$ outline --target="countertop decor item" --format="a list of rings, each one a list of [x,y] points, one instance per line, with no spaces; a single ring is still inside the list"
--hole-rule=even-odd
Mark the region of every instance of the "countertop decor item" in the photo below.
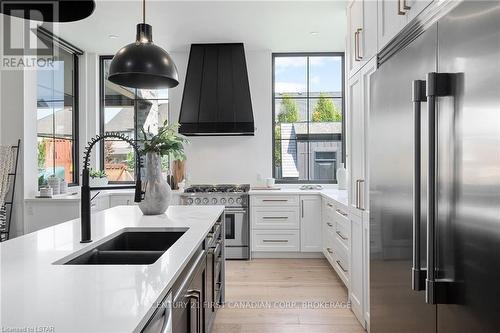
[[[68,184],[65,180],[61,180],[60,184],[60,188],[59,193],[62,194],[66,194],[68,189]]]
[[[161,157],[158,153],[152,152],[147,152],[145,160],[145,169],[146,169],[144,185],[144,200],[139,203],[139,207],[144,215],[159,215],[165,213],[165,212],[170,204],[172,195],[172,191],[169,185],[162,175],[161,164]]]
[[[105,171],[101,170],[96,170],[90,169],[89,174],[90,178],[89,181],[89,185],[92,187],[103,187],[108,185],[108,179],[106,174]]]
[[[337,178],[338,188],[339,190],[343,190],[347,189],[347,172],[344,166],[344,163],[340,163],[340,167],[337,170]]]
[[[40,188],[40,193],[38,197],[41,198],[51,198],[53,195],[53,189],[49,187],[42,187],[44,188]]]
[[[177,133],[178,124],[170,124],[166,121],[158,129],[157,135],[150,132],[148,127],[148,132],[142,131],[144,139],[144,147],[142,152],[146,157],[145,168],[146,166],[146,176],[144,184],[144,199],[139,206],[144,215],[156,215],[163,214],[167,209],[170,204],[172,193],[171,189],[169,185],[162,175],[161,156],[170,156],[174,160],[185,160],[184,145],[187,141],[184,136]]]
[[[266,185],[269,189],[270,188],[274,187],[275,183],[275,179],[273,178],[266,178]]]
[[[108,77],[109,81],[122,86],[144,89],[149,89],[172,88],[178,86],[178,74],[176,66],[169,54],[163,49],[153,43],[152,36],[152,25],[146,24],[145,17],[145,0],[143,0],[143,22],[137,25],[136,41],[123,47],[116,53],[111,62]]]
[[[55,195],[59,194],[60,188],[60,179],[54,175],[50,176],[49,176],[47,180],[47,183],[50,188],[52,188],[53,194],[54,195]]]
[[[173,161],[172,166],[172,175],[174,187],[171,189],[179,189],[179,183],[183,181],[184,180],[185,166],[185,160],[182,160],[178,159]]]

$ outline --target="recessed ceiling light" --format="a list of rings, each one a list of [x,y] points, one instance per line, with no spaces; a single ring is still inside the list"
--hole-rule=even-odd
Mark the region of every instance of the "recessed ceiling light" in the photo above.
[[[310,35],[313,36],[318,36],[319,34],[319,32],[315,31],[310,32]]]
[[[110,34],[108,37],[112,39],[114,39],[118,38],[118,36],[113,34]]]

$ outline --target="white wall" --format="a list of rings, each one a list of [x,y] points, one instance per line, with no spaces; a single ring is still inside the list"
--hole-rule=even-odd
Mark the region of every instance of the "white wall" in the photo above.
[[[260,184],[265,177],[272,177],[272,51],[247,51],[246,56],[255,125],[255,136],[189,137],[190,143],[186,149],[187,159],[187,171],[190,183],[241,183]],[[171,53],[178,69],[180,82],[179,86],[169,91],[170,113],[172,121],[178,121],[188,57],[188,53]]]

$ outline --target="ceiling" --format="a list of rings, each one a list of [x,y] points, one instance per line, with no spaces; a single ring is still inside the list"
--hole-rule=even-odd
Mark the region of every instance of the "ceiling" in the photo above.
[[[345,47],[345,30],[346,24],[345,1],[228,1],[192,1],[146,0],[146,23],[153,25],[153,41],[170,52],[187,51],[191,43],[228,42],[244,42],[247,50],[270,50],[277,52],[343,51]],[[58,24],[54,26],[55,33],[85,51],[101,54],[113,54],[121,47],[135,40],[135,25],[142,20],[141,0],[97,0],[96,10],[90,17],[77,22]]]

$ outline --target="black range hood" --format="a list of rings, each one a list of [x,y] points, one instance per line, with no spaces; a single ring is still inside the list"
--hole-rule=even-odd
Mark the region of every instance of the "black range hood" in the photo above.
[[[227,44],[192,44],[191,47],[184,88],[179,120],[180,125],[179,132],[187,136],[219,136],[254,135],[254,122],[244,48],[243,43],[229,43]]]

